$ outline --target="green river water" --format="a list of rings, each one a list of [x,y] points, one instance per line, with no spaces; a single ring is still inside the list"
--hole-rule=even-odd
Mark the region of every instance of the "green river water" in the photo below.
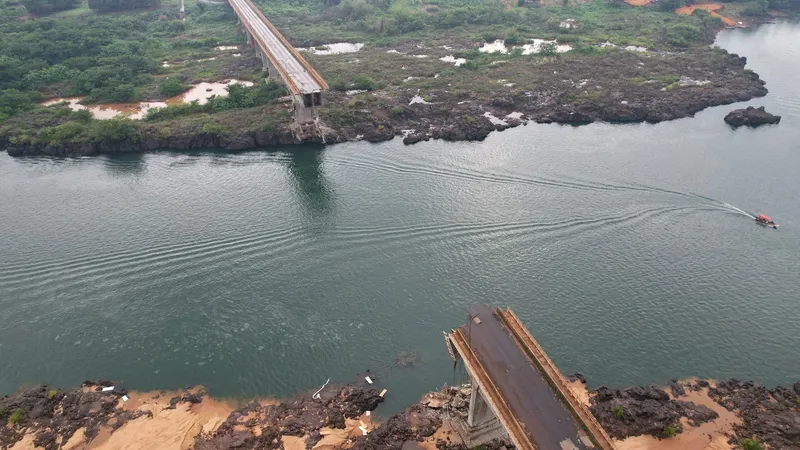
[[[463,323],[469,304],[511,305],[564,372],[584,371],[592,385],[658,383],[686,376],[752,378],[771,385],[800,380],[800,84],[800,26],[784,23],[721,33],[717,44],[748,57],[748,66],[766,79],[770,95],[744,104],[708,109],[691,118],[662,124],[565,126],[532,124],[492,135],[482,143],[429,142],[407,147],[397,140],[376,145],[359,143],[273,152],[160,153],[57,159],[0,157],[2,251],[0,261],[0,394],[36,381],[72,387],[85,379],[125,380],[132,389],[164,389],[202,383],[218,396],[286,396],[371,369],[389,390],[388,412],[455,378],[441,332]],[[762,104],[784,119],[779,126],[732,130],[721,119],[733,107]],[[747,213],[768,212],[782,227],[777,231],[759,227]],[[392,367],[400,351],[417,351],[421,361],[411,368]]]

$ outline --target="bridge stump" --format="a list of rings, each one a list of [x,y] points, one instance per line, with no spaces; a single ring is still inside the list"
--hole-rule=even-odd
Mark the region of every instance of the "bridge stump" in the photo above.
[[[472,387],[469,404],[468,417],[466,421],[457,417],[452,417],[452,425],[454,429],[468,448],[473,448],[487,443],[496,439],[508,439],[508,435],[501,423],[495,416],[482,394],[476,382],[470,379]]]

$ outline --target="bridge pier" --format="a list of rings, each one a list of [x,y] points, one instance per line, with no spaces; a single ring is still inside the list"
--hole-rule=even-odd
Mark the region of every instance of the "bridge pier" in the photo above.
[[[487,443],[497,439],[507,439],[508,435],[503,426],[492,411],[490,406],[484,398],[476,381],[470,377],[471,391],[467,421],[455,416],[451,418],[453,428],[461,438],[464,444],[469,448],[473,448]]]

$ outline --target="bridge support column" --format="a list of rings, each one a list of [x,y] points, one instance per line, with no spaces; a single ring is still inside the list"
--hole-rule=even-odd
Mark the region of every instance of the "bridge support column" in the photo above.
[[[469,449],[489,442],[495,439],[508,439],[507,433],[500,422],[496,417],[485,399],[477,383],[470,376],[470,383],[472,387],[467,420],[455,417],[451,424],[462,440]]]
[[[477,427],[495,418],[495,417],[482,395],[478,386],[473,381],[468,416],[468,425],[471,427]]]

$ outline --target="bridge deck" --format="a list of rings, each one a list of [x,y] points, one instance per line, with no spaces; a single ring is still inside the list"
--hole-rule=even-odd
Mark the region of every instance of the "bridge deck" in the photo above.
[[[508,408],[516,420],[524,429],[529,441],[536,449],[571,450],[594,448],[580,424],[558,397],[557,393],[549,385],[547,380],[528,358],[493,309],[485,306],[474,306],[469,309],[470,317],[478,317],[457,329],[463,335],[480,364],[479,370],[483,370],[501,395],[503,406]]]
[[[310,94],[320,92],[329,88],[324,81],[270,23],[266,19],[250,0],[230,0],[229,1],[245,27],[251,32],[256,42],[264,51],[281,74],[289,89],[294,94]]]

